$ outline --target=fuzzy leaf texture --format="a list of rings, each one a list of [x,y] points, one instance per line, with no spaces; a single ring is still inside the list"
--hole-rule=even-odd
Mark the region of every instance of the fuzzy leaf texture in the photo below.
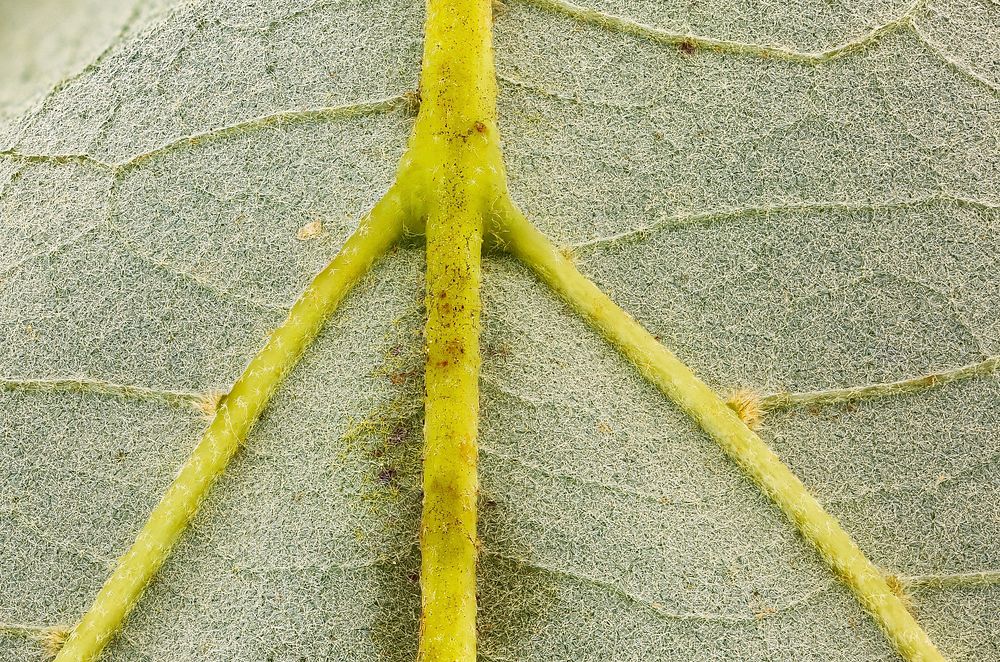
[[[919,622],[951,661],[1000,660],[1000,378],[991,359],[1000,352],[1000,10],[993,0],[726,2],[521,0],[495,8],[500,123],[513,198],[589,275],[720,393],[744,389],[765,396],[761,435],[903,592]],[[413,1],[0,1],[0,661],[44,660],[55,627],[75,624],[197,441],[214,393],[226,391],[298,295],[390,184],[413,121],[406,96],[419,76],[423,6]],[[484,257],[479,622],[481,660],[892,661],[898,654],[815,551],[707,437],[523,267],[507,256]],[[413,660],[417,645],[424,250],[414,242],[394,250],[349,296],[278,393],[105,656],[108,661]],[[780,396],[909,380],[939,373],[951,375],[842,397]],[[756,410],[755,396],[740,395],[740,409]]]

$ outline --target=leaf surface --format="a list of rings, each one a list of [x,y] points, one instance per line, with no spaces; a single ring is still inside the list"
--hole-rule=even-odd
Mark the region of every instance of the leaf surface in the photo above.
[[[398,97],[414,85],[419,67],[422,8],[407,2],[142,2],[138,4],[73,2],[60,18],[64,40],[24,39],[24,31],[52,20],[47,3],[1,4],[3,31],[23,36],[1,42],[0,134],[0,379],[0,571],[0,624],[71,625],[81,614],[198,438],[204,420],[191,404],[198,394],[228,388],[302,289],[390,183],[413,120],[401,109],[344,116],[326,110]],[[711,3],[591,2],[590,8],[622,20],[601,26],[529,4],[511,3],[495,19],[502,127],[513,196],[543,230],[574,253],[580,267],[715,388],[802,392],[893,381],[944,371],[1000,354],[1000,118],[997,7],[988,2]],[[480,656],[487,660],[896,660],[896,652],[809,546],[717,447],[525,270],[508,258],[490,254],[484,264]],[[417,647],[423,249],[401,246],[358,286],[293,372],[107,654],[108,660],[409,660]],[[1000,482],[998,376],[987,373],[917,393],[771,412],[760,432],[880,567],[908,579],[913,612],[952,661],[1000,659]],[[3,631],[0,660],[44,659],[38,641]],[[722,40],[717,49],[662,39],[674,32]],[[70,378],[88,380],[83,388],[25,389],[26,384]],[[798,54],[822,54],[854,41],[860,46],[817,62],[794,61]],[[935,580],[969,573],[994,573],[977,581]],[[114,384],[147,388],[139,395],[114,391]]]

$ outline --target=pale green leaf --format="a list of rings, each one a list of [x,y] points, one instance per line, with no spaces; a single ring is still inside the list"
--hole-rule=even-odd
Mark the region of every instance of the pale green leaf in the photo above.
[[[76,622],[197,440],[205,419],[192,405],[200,395],[229,387],[298,294],[389,185],[413,120],[401,107],[348,114],[330,109],[396,98],[416,86],[423,14],[419,2],[276,1],[0,2],[0,380],[0,651],[0,660],[44,660],[35,629]],[[590,0],[590,21],[519,1],[497,9],[496,32],[501,122],[513,196],[540,228],[574,253],[580,267],[718,391],[801,392],[894,381],[949,370],[1000,354],[1000,11],[993,0],[732,2]],[[485,660],[665,660],[886,661],[899,659],[881,633],[808,544],[706,436],[527,272],[508,257],[486,257],[481,443],[481,657]],[[423,248],[414,243],[391,254],[349,297],[281,390],[106,656],[107,660],[413,660],[417,644]],[[982,370],[975,376],[914,393],[771,412],[760,434],[839,519],[873,562],[905,580],[915,615],[951,661],[1000,660],[1000,378]],[[716,51],[673,38],[675,33],[721,40]]]

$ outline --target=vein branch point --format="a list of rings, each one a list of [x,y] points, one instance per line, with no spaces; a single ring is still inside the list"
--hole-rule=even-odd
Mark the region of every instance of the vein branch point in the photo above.
[[[903,656],[911,662],[936,662],[944,659],[897,594],[836,521],[750,427],[745,403],[742,417],[692,373],[690,369],[575,267],[572,253],[558,248],[527,219],[509,197],[496,116],[497,89],[491,32],[494,8],[490,0],[428,0],[417,118],[393,186],[363,219],[328,266],[311,282],[223,400],[215,404],[212,420],[198,445],[59,652],[57,662],[90,662],[100,655],[165,560],[211,486],[235,454],[281,382],[358,279],[406,233],[426,237],[426,342],[423,511],[419,534],[421,558],[420,662],[474,662],[476,658],[476,593],[477,531],[481,249],[485,238],[519,258],[629,360],[638,371],[694,420],[783,512],[855,594]],[[614,23],[558,0],[533,0],[538,5],[635,33],[635,26]],[[139,168],[152,153],[135,158],[124,167]],[[841,55],[840,51],[816,55],[823,60]],[[795,59],[798,55],[771,51],[767,54]],[[698,46],[721,48],[718,44],[698,42]],[[245,130],[242,124],[225,131]]]

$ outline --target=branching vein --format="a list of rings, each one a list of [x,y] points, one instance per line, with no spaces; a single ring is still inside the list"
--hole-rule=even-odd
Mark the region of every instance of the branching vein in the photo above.
[[[15,634],[36,635],[43,634],[49,630],[52,626],[29,624],[7,623],[0,623],[0,632],[5,633]]]
[[[698,225],[709,225],[718,222],[767,217],[796,213],[880,212],[924,207],[935,204],[946,204],[986,211],[1000,210],[1000,205],[985,201],[940,192],[906,199],[855,203],[840,201],[820,201],[730,208],[699,213],[675,215],[645,226],[610,235],[571,244],[572,248],[585,248],[630,241],[640,240],[656,232]]]
[[[979,362],[969,364],[952,369],[928,374],[917,377],[891,382],[868,384],[844,388],[803,392],[786,392],[769,395],[761,399],[761,407],[766,410],[784,409],[805,406],[835,404],[871,398],[901,395],[938,387],[955,381],[987,375],[992,373],[1000,367],[1000,355],[987,358]]]
[[[146,151],[134,155],[124,161],[114,162],[101,160],[87,154],[37,154],[25,153],[13,148],[0,151],[0,157],[23,163],[85,163],[121,174],[157,157],[184,147],[189,147],[236,135],[249,133],[266,128],[312,122],[334,121],[390,112],[410,102],[405,94],[387,98],[342,105],[281,111],[256,117],[251,119],[205,131],[180,137]]]
[[[670,31],[646,25],[631,19],[583,7],[566,0],[522,0],[529,4],[544,10],[565,15],[578,21],[612,31],[624,33],[646,39],[656,43],[690,49],[699,49],[727,54],[757,57],[807,64],[817,64],[833,60],[849,53],[859,51],[888,34],[911,28],[913,15],[923,6],[925,0],[918,0],[909,6],[905,12],[865,34],[822,51],[799,51],[779,45],[749,43]]]
[[[245,297],[223,288],[187,270],[175,267],[167,262],[155,259],[133,245],[118,226],[112,224],[111,229],[123,250],[130,255],[172,278],[179,278],[208,293],[223,300],[227,300],[242,306],[247,306],[274,313],[279,312],[286,312],[287,308],[255,298]]]
[[[567,257],[527,220],[509,199],[496,121],[496,77],[493,65],[490,4],[484,0],[429,0],[421,77],[423,104],[395,183],[327,267],[311,283],[220,404],[203,437],[57,657],[57,662],[90,662],[100,654],[162,564],[213,483],[242,444],[272,394],[352,286],[405,231],[427,235],[427,263],[423,512],[420,534],[422,610],[419,660],[423,662],[473,662],[476,657],[476,560],[480,550],[477,537],[480,271],[482,235],[487,229],[623,353],[643,375],[690,416],[796,525],[885,631],[895,646],[911,662],[943,662],[942,656],[886,580],[794,474],[741,419],[684,364],[580,272]],[[816,65],[862,50],[889,34],[909,30],[954,67],[969,72],[934,49],[915,27],[914,17],[926,0],[916,0],[904,13],[863,35],[822,51],[799,51],[779,45],[749,43],[671,32],[560,0],[524,0],[531,5],[598,27],[679,48]],[[154,159],[177,150],[270,127],[333,120],[390,111],[410,102],[404,95],[357,104],[277,112],[176,139],[116,163],[81,154],[25,154],[13,149],[0,152],[0,157],[21,163],[85,163],[110,171],[112,181]],[[577,244],[582,247],[627,240],[661,228],[791,212],[877,211],[943,202],[994,211],[990,203],[940,193],[912,199],[868,204],[821,202],[726,210],[671,218],[655,225]],[[912,392],[996,370],[1000,356],[976,364],[908,380],[810,393],[779,393],[763,399],[767,409]],[[83,377],[0,380],[2,390],[89,392],[201,406],[205,395],[119,384]],[[674,612],[602,579],[505,555],[506,559],[614,591],[668,619],[747,622],[764,616]],[[1000,570],[973,573],[903,578],[906,585],[996,583]],[[596,485],[486,448],[487,452],[555,477]],[[796,607],[826,589],[825,585],[763,615]],[[626,491],[621,486],[600,484],[602,488]],[[384,560],[361,560],[362,568]]]
[[[500,235],[504,244],[632,362],[639,372],[689,415],[792,521],[802,535],[812,543],[834,572],[849,586],[863,606],[870,612],[902,655],[911,662],[945,662],[943,657],[897,595],[891,590],[882,574],[861,551],[835,518],[828,513],[797,477],[751,429],[703,382],[644,328],[576,269],[573,263],[546,237],[529,222],[511,200],[500,200],[495,208],[494,232]]]
[[[952,587],[1000,584],[1000,570],[992,569],[974,572],[942,574],[935,574],[904,576],[899,578],[902,583],[909,587],[947,588]]]
[[[533,560],[486,550],[487,555],[497,557],[547,573],[564,577],[576,582],[592,586],[617,595],[650,611],[662,620],[697,622],[712,622],[733,623],[758,621],[781,612],[787,611],[806,603],[811,599],[829,589],[829,585],[817,587],[808,591],[784,604],[772,607],[759,614],[751,613],[741,614],[698,611],[670,611],[661,603],[642,596],[626,589],[615,582],[602,579],[578,571],[559,568]]]
[[[0,390],[31,392],[77,392],[164,402],[171,405],[197,408],[204,397],[201,393],[179,390],[159,389],[137,385],[123,384],[86,377],[69,377],[65,378],[30,379],[0,378]]]
[[[1000,92],[1000,85],[993,81],[973,71],[969,66],[950,55],[939,45],[933,42],[920,28],[918,23],[914,21],[912,27],[917,39],[927,48],[929,52],[943,62],[956,73],[988,89],[994,93]]]
[[[382,99],[337,106],[276,112],[207,131],[182,137],[131,157],[127,160],[114,165],[115,169],[121,171],[130,170],[151,159],[182,147],[192,146],[244,133],[252,132],[266,128],[312,122],[333,121],[389,112],[402,106],[406,101],[404,94]]]
[[[145,587],[163,563],[211,486],[227,465],[266,406],[273,392],[315,337],[326,320],[354,284],[388,248],[397,241],[407,220],[407,209],[398,192],[392,189],[363,221],[335,258],[314,280],[290,310],[287,320],[273,332],[266,345],[248,365],[218,410],[198,445],[151,514],[148,520],[57,656],[57,662],[88,662],[95,659],[118,630]]]
[[[480,445],[480,452],[498,459],[512,463],[532,472],[555,479],[588,487],[614,492],[630,498],[659,506],[705,508],[709,505],[702,501],[693,501],[689,500],[681,501],[674,499],[665,494],[641,491],[625,485],[583,477],[549,468],[515,455],[509,455],[487,445]]]

